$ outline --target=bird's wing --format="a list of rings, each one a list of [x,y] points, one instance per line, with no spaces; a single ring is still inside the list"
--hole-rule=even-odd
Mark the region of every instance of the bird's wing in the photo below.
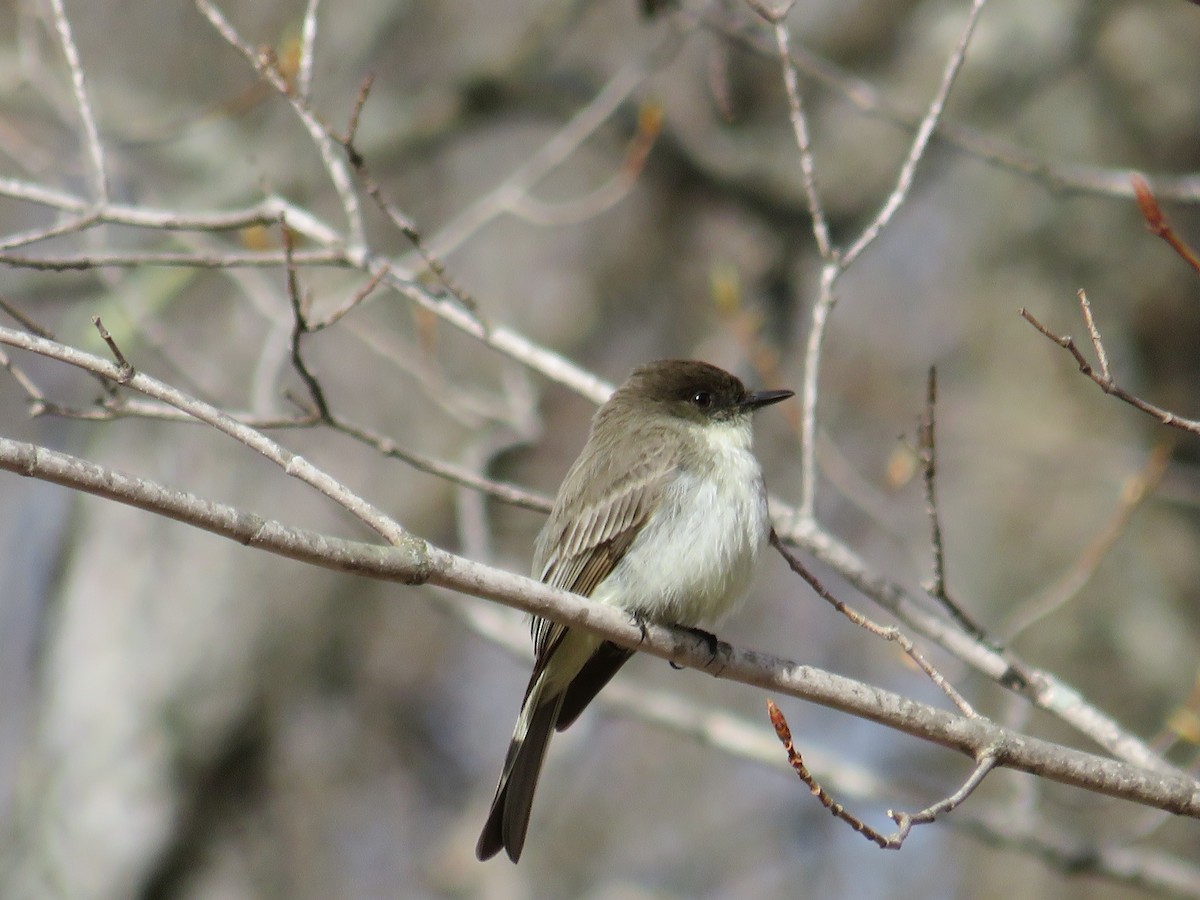
[[[674,457],[664,450],[651,450],[632,468],[619,473],[599,467],[589,470],[572,469],[560,490],[558,504],[538,538],[534,573],[546,583],[586,596],[616,567],[659,504],[674,467]],[[560,727],[569,725],[632,653],[609,643],[581,672],[585,676],[570,686]],[[532,627],[536,657],[531,686],[553,655],[568,629],[547,620],[535,617]],[[580,509],[579,498],[588,489],[601,498],[596,502],[584,505],[580,514],[569,519],[559,514],[562,509]],[[612,485],[608,491],[595,491],[597,483]]]

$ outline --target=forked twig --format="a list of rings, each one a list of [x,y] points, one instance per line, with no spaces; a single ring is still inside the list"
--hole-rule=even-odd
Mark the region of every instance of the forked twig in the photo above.
[[[790,729],[781,711],[770,698],[767,702],[769,716],[777,736],[784,748],[790,765],[826,809],[882,849],[900,849],[914,826],[932,823],[938,816],[951,811],[963,803],[999,762],[997,754],[993,751],[985,751],[979,755],[976,765],[966,780],[953,794],[914,814],[888,809],[887,814],[898,826],[895,832],[885,835],[867,824],[850,812],[824,789],[807,768],[800,753],[795,747]]]
[[[1145,400],[1121,387],[1112,379],[1102,341],[1085,294],[1082,288],[1078,293],[1084,319],[1093,347],[1097,352],[1099,372],[1086,360],[1074,339],[1069,336],[1055,334],[1038,320],[1033,314],[1023,307],[1019,309],[1019,314],[1044,336],[1070,353],[1083,373],[1105,392],[1146,413],[1165,425],[1195,434],[1200,434],[1200,421],[1185,418]]]

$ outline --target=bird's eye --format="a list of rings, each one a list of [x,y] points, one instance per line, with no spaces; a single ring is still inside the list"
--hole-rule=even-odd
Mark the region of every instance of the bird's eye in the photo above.
[[[690,398],[690,402],[699,409],[708,409],[713,405],[714,399],[713,394],[707,391],[695,391]]]

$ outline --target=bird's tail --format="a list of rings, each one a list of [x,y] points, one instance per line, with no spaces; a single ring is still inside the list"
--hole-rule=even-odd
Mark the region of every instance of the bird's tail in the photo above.
[[[560,691],[549,697],[545,696],[544,677],[536,677],[538,682],[530,685],[509,746],[504,767],[489,814],[476,847],[478,860],[487,860],[503,849],[514,863],[518,861],[524,844],[534,795],[547,747],[563,702],[564,694]]]

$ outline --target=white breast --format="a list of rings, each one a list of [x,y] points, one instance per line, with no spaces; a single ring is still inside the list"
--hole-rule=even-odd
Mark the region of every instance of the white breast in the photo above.
[[[711,464],[678,473],[665,495],[661,505],[617,567],[592,595],[592,599],[638,612],[655,621],[691,626],[715,622],[735,608],[749,584],[755,562],[768,533],[767,505],[760,466],[752,453],[749,421],[707,427],[702,430],[709,444]]]

